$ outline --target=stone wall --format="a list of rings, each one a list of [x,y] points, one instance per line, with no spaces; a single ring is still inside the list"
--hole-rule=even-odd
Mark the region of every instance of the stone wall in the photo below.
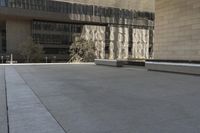
[[[180,60],[200,60],[200,1],[198,0],[156,0],[155,4],[156,12],[155,33],[154,55],[154,59]]]

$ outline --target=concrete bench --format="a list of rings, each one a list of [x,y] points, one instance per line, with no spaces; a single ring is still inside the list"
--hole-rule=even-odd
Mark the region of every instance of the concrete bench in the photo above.
[[[182,63],[166,62],[156,62],[146,61],[145,63],[145,67],[149,70],[158,71],[173,72],[178,73],[191,74],[200,75],[200,64],[190,63]]]
[[[127,65],[140,66],[145,66],[145,60],[129,60],[128,62],[127,60]]]
[[[123,61],[118,60],[114,60],[102,59],[95,59],[95,64],[98,65],[110,66],[117,67],[123,67]]]

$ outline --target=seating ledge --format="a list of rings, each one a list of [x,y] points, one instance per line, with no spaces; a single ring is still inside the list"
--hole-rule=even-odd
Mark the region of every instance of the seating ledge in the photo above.
[[[95,59],[95,64],[98,65],[110,66],[117,67],[123,67],[123,63],[124,65],[123,61],[117,60],[101,59]]]
[[[190,63],[183,63],[167,62],[162,62],[150,61],[146,61],[145,64],[146,69],[154,71],[158,71],[171,72],[180,73],[189,74],[200,75],[200,64]]]

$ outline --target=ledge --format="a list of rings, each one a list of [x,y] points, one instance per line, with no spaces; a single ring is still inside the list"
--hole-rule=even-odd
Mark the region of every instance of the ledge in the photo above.
[[[95,64],[98,65],[110,66],[117,67],[123,67],[123,63],[124,65],[123,61],[118,60],[114,60],[102,59],[95,59]]]
[[[171,72],[178,73],[191,74],[196,75],[200,75],[200,64],[196,63],[190,63],[173,62],[165,61],[167,62],[157,61],[146,61],[145,63],[145,67],[149,70],[156,71]]]
[[[127,63],[127,65],[140,66],[145,66],[145,60],[128,60]]]

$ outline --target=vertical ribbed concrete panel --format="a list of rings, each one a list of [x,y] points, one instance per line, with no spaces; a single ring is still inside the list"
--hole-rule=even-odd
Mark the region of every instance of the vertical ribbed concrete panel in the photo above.
[[[129,51],[129,28],[127,27],[117,27],[111,26],[110,29],[110,34],[109,41],[110,39],[109,50],[109,59],[127,60],[129,57],[130,56]],[[101,26],[92,26],[86,25],[85,27],[84,25],[82,32],[81,37],[87,40],[91,40],[94,41],[96,49],[96,51],[95,53],[97,57],[97,59],[104,59],[105,57],[105,27]],[[133,37],[132,52],[132,58],[139,59],[149,59],[149,30],[143,29],[133,29],[132,35]]]
[[[129,55],[128,46],[129,48],[129,30],[126,26],[123,30],[124,30],[123,33],[124,36],[122,44],[122,59],[128,59]]]
[[[117,28],[113,27],[110,27],[110,55],[109,59],[115,59],[116,57],[116,39],[115,41],[116,32]]]
[[[104,59],[105,57],[105,27],[103,26],[93,26],[85,25],[83,28],[81,35],[81,37],[87,40],[91,40],[94,41],[96,50],[95,49],[95,54],[98,60],[99,59]]]
[[[126,27],[110,27],[110,57],[108,58],[113,59],[128,59],[128,54],[129,56],[128,52],[129,38],[129,29]]]
[[[141,29],[133,29],[133,41],[132,54],[132,58],[139,59],[148,59],[149,57],[149,30]]]

